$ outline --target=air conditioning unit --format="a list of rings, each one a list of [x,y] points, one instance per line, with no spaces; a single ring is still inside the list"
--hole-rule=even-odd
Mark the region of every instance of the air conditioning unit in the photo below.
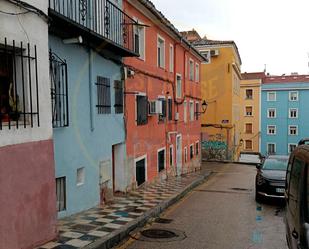
[[[219,55],[219,50],[211,50],[210,53],[211,57],[214,57]]]
[[[179,113],[177,111],[175,114],[175,121],[178,121],[179,119]]]
[[[150,101],[149,104],[149,115],[162,114],[162,102],[158,100],[154,100],[156,101]]]

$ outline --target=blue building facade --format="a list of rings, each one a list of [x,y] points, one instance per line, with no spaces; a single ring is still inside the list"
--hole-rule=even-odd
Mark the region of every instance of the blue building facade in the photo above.
[[[301,139],[309,136],[309,110],[308,106],[309,92],[309,76],[303,75],[291,75],[293,76],[275,77],[266,77],[262,85],[261,102],[261,153],[265,155],[271,154],[284,155],[289,155],[297,145]]]
[[[116,189],[115,174],[118,166],[125,164],[125,129],[123,108],[124,102],[124,70],[121,58],[128,56],[135,56],[132,28],[135,22],[123,13],[120,8],[109,1],[75,1],[71,2],[64,10],[61,6],[50,5],[49,14],[52,18],[49,36],[51,88],[54,133],[53,137],[54,141],[57,205],[58,217],[64,217],[88,209],[106,201]],[[81,2],[85,2],[83,8],[73,9]],[[127,29],[123,29],[123,23],[128,23]],[[110,22],[106,21],[110,17]]]

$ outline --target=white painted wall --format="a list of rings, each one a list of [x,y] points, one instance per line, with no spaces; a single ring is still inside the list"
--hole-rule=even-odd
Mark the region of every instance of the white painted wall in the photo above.
[[[40,128],[36,125],[32,128],[28,126],[24,129],[21,125],[18,130],[13,126],[9,131],[8,127],[3,127],[3,130],[0,130],[0,146],[2,146],[51,139],[52,137],[52,127],[51,104],[50,92],[49,69],[48,40],[48,24],[46,19],[34,13],[29,13],[21,15],[9,15],[0,13],[0,43],[4,44],[4,37],[6,37],[10,46],[13,40],[19,44],[21,40],[25,45],[29,42],[32,47],[37,45],[38,65],[39,94],[40,116]],[[16,6],[8,1],[0,0],[0,10],[12,13],[18,13],[23,12],[26,10]],[[26,2],[38,8],[47,14],[48,6],[48,0],[26,0]]]

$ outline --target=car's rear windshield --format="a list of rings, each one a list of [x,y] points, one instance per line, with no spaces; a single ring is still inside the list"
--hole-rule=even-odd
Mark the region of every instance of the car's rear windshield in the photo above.
[[[285,170],[287,169],[288,161],[287,159],[266,159],[263,165],[263,169],[268,170]]]

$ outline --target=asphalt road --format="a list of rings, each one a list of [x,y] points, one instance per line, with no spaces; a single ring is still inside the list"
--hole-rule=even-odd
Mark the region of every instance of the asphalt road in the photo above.
[[[285,238],[285,229],[283,220],[284,214],[284,207],[278,203],[266,203],[260,204],[255,202],[254,197],[254,183],[256,169],[252,166],[229,164],[221,164],[209,163],[203,166],[204,169],[213,171],[213,174],[205,183],[198,187],[190,193],[178,203],[171,207],[161,215],[161,218],[169,219],[170,223],[166,224],[155,222],[151,222],[145,227],[135,231],[129,240],[117,248],[121,249],[158,249],[162,248],[171,249],[177,248],[178,249],[287,249]],[[173,232],[179,236],[169,239],[150,239],[142,235],[140,231],[153,228],[167,230]]]

